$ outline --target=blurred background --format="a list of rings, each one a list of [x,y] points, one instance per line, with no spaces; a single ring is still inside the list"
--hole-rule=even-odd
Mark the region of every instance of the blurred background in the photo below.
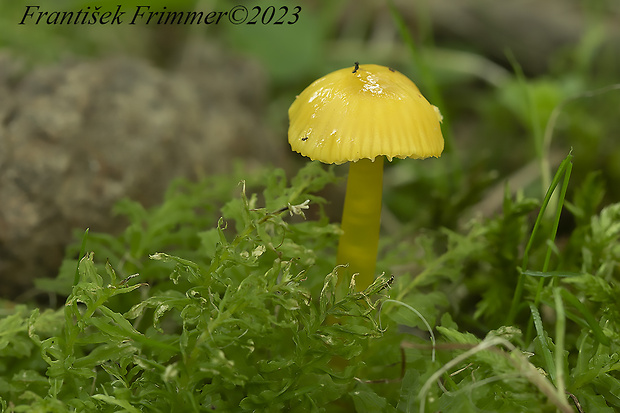
[[[441,108],[446,149],[442,158],[422,161],[397,160],[386,167],[384,231],[396,230],[404,222],[430,228],[457,228],[473,216],[488,216],[501,210],[505,187],[541,199],[559,163],[573,148],[574,166],[568,197],[584,180],[599,182],[592,204],[603,205],[620,200],[620,80],[620,3],[614,0],[495,1],[491,0],[408,0],[189,1],[151,0],[149,11],[220,12],[246,9],[246,18],[239,25],[226,18],[209,25],[128,23],[142,1],[124,1],[122,25],[45,24],[26,17],[27,5],[24,1],[0,0],[0,280],[0,298],[23,299],[34,277],[55,276],[73,230],[118,231],[123,222],[110,214],[113,203],[128,196],[148,206],[158,203],[171,179],[229,173],[240,160],[243,168],[282,167],[292,174],[307,160],[291,152],[287,142],[287,110],[297,94],[318,77],[356,62],[390,66],[410,77],[431,103]],[[118,1],[57,0],[38,4],[37,12],[95,10],[115,12]],[[342,187],[335,188],[329,214],[338,221]]]

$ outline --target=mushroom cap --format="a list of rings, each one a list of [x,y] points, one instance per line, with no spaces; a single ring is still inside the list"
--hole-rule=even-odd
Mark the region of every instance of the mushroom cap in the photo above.
[[[336,164],[384,155],[391,161],[393,157],[404,158],[408,157],[415,158],[440,157],[444,147],[444,142],[440,127],[442,117],[438,108],[432,105],[424,98],[415,84],[404,75],[388,67],[372,64],[361,65],[335,71],[315,81],[299,94],[289,109],[289,124],[288,137],[292,150],[312,159]]]

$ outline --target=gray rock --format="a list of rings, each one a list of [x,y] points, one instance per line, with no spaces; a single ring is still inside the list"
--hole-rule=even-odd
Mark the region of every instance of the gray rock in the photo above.
[[[0,58],[0,191],[0,297],[12,298],[32,285],[32,278],[55,275],[73,228],[112,231],[119,230],[121,222],[110,217],[111,206],[126,195],[148,206],[157,203],[173,178],[226,172],[234,158],[244,158],[250,163],[267,161],[276,164],[278,155],[286,150],[285,141],[276,143],[262,120],[266,97],[266,79],[258,64],[232,55],[208,44],[190,44],[182,55],[176,68],[166,72],[135,58],[120,57],[97,60],[74,60],[24,73],[19,64],[6,55]]]

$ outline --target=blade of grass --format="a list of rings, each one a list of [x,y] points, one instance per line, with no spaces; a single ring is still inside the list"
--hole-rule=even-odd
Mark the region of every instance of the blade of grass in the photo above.
[[[537,308],[532,304],[530,304],[530,309],[536,330],[539,341],[541,345],[542,351],[542,356],[544,361],[546,365],[546,370],[549,374],[552,382],[556,385],[556,369],[554,359],[550,349],[548,345],[546,337],[544,333],[544,328],[542,324],[542,320]]]
[[[565,182],[562,189],[565,195],[565,187],[568,183],[568,179],[572,165],[572,153],[569,153],[567,157],[562,161],[547,191],[527,244],[524,251],[522,264],[520,273],[509,313],[506,322],[506,326],[513,323],[520,305],[523,291],[525,277],[523,272],[527,270],[529,259],[529,254],[548,205],[552,195],[560,181],[564,176]],[[557,227],[559,220],[559,214],[558,212],[551,239],[553,241],[557,232]],[[558,203],[558,210],[561,211],[563,203]]]
[[[564,175],[562,187],[559,196],[556,208],[556,212],[555,219],[553,224],[552,231],[550,238],[550,242],[554,244],[558,228],[562,210],[571,174],[572,170],[572,163],[569,159],[569,161],[566,165],[566,170]],[[547,252],[544,263],[542,271],[544,272],[548,270],[550,260],[553,249],[549,245]],[[554,283],[557,283],[557,278],[553,277]],[[569,154],[571,160],[573,155]],[[537,302],[539,298],[537,294]]]
[[[563,278],[564,277],[574,277],[582,274],[577,272],[559,271],[539,271],[527,270],[522,272],[523,275],[546,278],[557,277]]]
[[[555,350],[556,383],[558,398],[565,397],[564,366],[564,349],[566,320],[563,303],[561,296],[561,287],[556,287],[553,291],[556,313],[556,327]]]
[[[578,310],[584,318],[587,324],[591,329],[593,334],[598,341],[602,344],[608,346],[611,344],[609,339],[604,333],[594,316],[580,300],[566,289],[561,289],[561,297]]]
[[[514,55],[511,50],[506,50],[505,54],[515,74],[516,78],[523,90],[525,97],[526,103],[529,109],[529,114],[534,140],[534,148],[540,164],[542,191],[549,186],[550,178],[550,172],[548,162],[547,155],[544,151],[543,140],[543,132],[540,126],[540,117],[530,89],[527,84],[527,80],[521,66]]]
[[[572,169],[572,161],[567,164],[565,175],[556,207],[556,213],[554,222],[549,240],[552,244],[554,242],[556,237],[562,210],[571,173]],[[547,272],[553,250],[550,244],[548,248],[542,270],[542,272]],[[536,307],[540,301],[540,296],[541,296],[544,283],[544,279],[540,278],[534,302]],[[552,284],[557,287],[558,277],[552,277]]]
[[[551,235],[548,241],[548,246],[546,255],[542,270],[543,273],[548,271],[551,255],[554,249],[555,245],[554,243],[558,228],[561,214],[572,169],[572,162],[569,162],[567,166],[561,190],[556,205],[556,213],[554,223],[551,231]],[[538,284],[534,302],[535,307],[539,305],[544,285],[544,278],[540,278]],[[531,341],[532,331],[532,323],[529,322],[525,337],[527,342]],[[553,286],[558,286],[558,277],[554,276],[551,280]]]

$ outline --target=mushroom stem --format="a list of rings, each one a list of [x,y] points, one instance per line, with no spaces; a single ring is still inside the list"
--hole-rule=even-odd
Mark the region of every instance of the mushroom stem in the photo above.
[[[378,156],[374,160],[362,159],[350,163],[341,227],[343,231],[339,241],[337,260],[338,264],[349,264],[349,274],[360,273],[356,278],[356,287],[359,292],[371,284],[374,279],[379,238],[382,191],[383,165],[383,156]]]

